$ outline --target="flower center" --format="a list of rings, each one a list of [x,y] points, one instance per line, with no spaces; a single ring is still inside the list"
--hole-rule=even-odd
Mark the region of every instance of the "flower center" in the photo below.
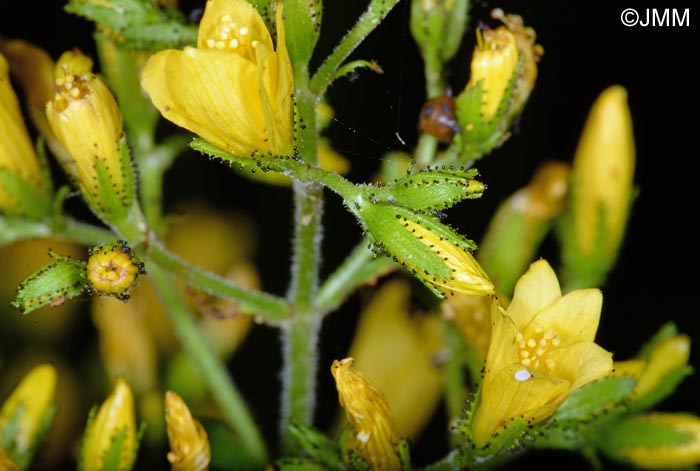
[[[258,44],[258,40],[251,40],[249,27],[243,26],[238,26],[230,15],[223,15],[219,20],[215,29],[214,35],[206,40],[206,48],[213,49],[236,53],[253,60],[255,56],[254,50]]]
[[[55,80],[55,84],[57,91],[53,101],[54,110],[57,112],[61,112],[66,109],[71,101],[77,101],[82,99],[91,93],[88,84],[88,82],[83,76],[67,74],[66,75]]]
[[[557,348],[561,343],[561,339],[556,333],[551,330],[546,330],[537,324],[534,328],[533,335],[527,338],[520,332],[516,335],[516,344],[520,361],[525,366],[544,371],[551,371],[555,368],[555,363],[551,356],[552,349]]]

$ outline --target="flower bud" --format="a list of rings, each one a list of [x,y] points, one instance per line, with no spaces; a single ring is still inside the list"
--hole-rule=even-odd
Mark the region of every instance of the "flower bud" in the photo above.
[[[691,371],[688,365],[690,353],[690,339],[687,335],[675,334],[668,337],[652,343],[647,354],[639,358],[615,362],[614,367],[616,376],[631,376],[638,379],[632,394],[629,406],[632,410],[646,409],[659,401],[675,390],[675,386]]]
[[[413,37],[421,49],[425,62],[438,60],[442,63],[446,63],[456,54],[462,41],[464,30],[467,24],[467,19],[469,2],[465,0],[412,0],[411,7],[410,28]]]
[[[495,29],[477,30],[477,45],[474,51],[471,64],[471,74],[466,89],[476,88],[480,83],[482,98],[480,110],[484,120],[488,122],[495,116],[513,79],[514,74],[518,68],[519,56],[516,39],[512,32],[506,27],[499,27]]]
[[[171,471],[204,471],[208,469],[211,456],[210,446],[206,432],[201,423],[194,419],[184,401],[174,391],[167,391],[165,397],[165,413],[167,428],[167,432],[171,450],[166,456],[171,465]]]
[[[35,153],[29,134],[24,124],[21,109],[10,83],[9,66],[3,55],[0,53],[0,137],[0,206],[0,213],[41,218],[49,213],[51,206],[50,196],[51,192],[51,183],[48,172]]]
[[[611,458],[639,468],[656,470],[679,469],[688,469],[700,464],[700,417],[684,413],[657,413],[633,415],[604,428],[599,439],[599,445],[605,454]]]
[[[601,284],[610,269],[614,264],[623,239],[632,201],[635,154],[631,116],[627,103],[627,92],[622,86],[612,86],[601,93],[591,108],[574,157],[573,168],[570,218],[562,221],[562,242],[566,276],[579,286],[597,286]]]
[[[350,202],[349,207],[362,223],[366,231],[373,240],[378,253],[384,253],[409,270],[427,286],[438,297],[456,293],[483,295],[494,295],[494,286],[486,274],[470,252],[476,247],[472,241],[462,237],[436,218],[423,212],[412,210],[389,203],[375,202],[360,196],[357,201]]]
[[[515,37],[518,49],[524,57],[524,61],[516,82],[513,93],[512,100],[508,114],[513,117],[519,115],[522,111],[527,101],[534,86],[538,72],[537,65],[545,52],[541,45],[535,43],[536,39],[536,33],[533,28],[525,26],[521,16],[513,14],[505,14],[501,9],[494,9],[491,14],[492,18],[501,20],[505,26]]]
[[[127,471],[131,469],[136,458],[137,442],[137,434],[133,394],[127,382],[123,378],[118,378],[112,392],[95,413],[93,409],[89,418],[81,448],[81,469],[88,471],[110,470],[121,471]]]
[[[7,452],[11,454],[15,462],[23,469],[28,468],[39,441],[42,439],[53,419],[56,409],[54,403],[54,395],[56,387],[57,376],[55,368],[49,364],[42,364],[32,369],[24,378],[5,401],[0,412],[0,441]],[[0,455],[0,464],[3,459]]]
[[[400,439],[389,408],[384,397],[366,377],[353,367],[353,358],[346,358],[342,360],[335,360],[332,365],[331,372],[335,380],[339,396],[340,405],[345,409],[347,419],[353,428],[354,435],[348,446],[348,453],[356,452],[364,459],[373,471],[399,471],[401,467],[401,462],[397,449]]]
[[[123,240],[116,243],[102,245],[88,249],[89,258],[87,264],[87,281],[92,294],[110,295],[122,300],[128,300],[131,289],[135,286],[139,275],[146,273],[143,265]]]
[[[56,65],[55,76],[55,85],[58,91],[46,107],[48,121],[57,138],[74,160],[65,169],[74,179],[92,208],[100,214],[114,217],[125,215],[132,202],[134,185],[130,157],[123,141],[122,115],[113,96],[101,78],[91,72],[92,60],[78,52],[71,51],[63,54]]]

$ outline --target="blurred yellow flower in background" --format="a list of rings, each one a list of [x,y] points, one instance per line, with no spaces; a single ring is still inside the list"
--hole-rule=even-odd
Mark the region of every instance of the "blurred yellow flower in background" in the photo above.
[[[35,152],[34,147],[24,123],[21,109],[14,91],[11,85],[9,65],[3,54],[0,54],[0,137],[0,194],[0,213],[24,215],[31,209],[23,206],[24,202],[18,200],[13,193],[13,188],[8,187],[6,172],[11,173],[39,192],[50,196],[52,186],[47,169],[41,163]]]
[[[441,319],[435,315],[411,312],[410,299],[410,283],[406,280],[397,278],[388,281],[379,288],[360,315],[348,356],[354,358],[355,364],[375,387],[383,393],[401,436],[413,439],[418,437],[435,412],[442,395],[443,385],[443,373],[436,363],[439,350],[443,347],[444,335]]]

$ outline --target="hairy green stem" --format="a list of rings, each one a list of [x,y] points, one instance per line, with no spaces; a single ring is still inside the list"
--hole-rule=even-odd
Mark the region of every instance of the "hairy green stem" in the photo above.
[[[186,148],[189,138],[185,136],[171,136],[155,147],[147,141],[142,146],[135,146],[135,151],[141,154],[138,159],[140,176],[139,181],[140,199],[148,226],[157,236],[162,237],[164,232],[163,217],[162,194],[164,173],[170,166],[176,155]]]
[[[312,78],[310,82],[310,90],[319,97],[323,96],[327,88],[332,82],[337,70],[351,53],[382,21],[400,0],[371,0],[367,8],[359,18],[355,24],[329,56],[325,59]]]
[[[340,266],[327,278],[318,291],[317,302],[319,312],[330,312],[339,306],[354,289],[367,282],[382,275],[396,267],[392,259],[385,257],[378,257],[367,247],[369,239],[364,238],[355,248]]]
[[[53,224],[49,222],[7,218],[0,216],[0,246],[21,240],[50,237],[86,245],[95,245],[114,240],[116,235],[108,229],[77,221],[70,218],[61,218],[59,224]]]
[[[268,462],[266,446],[245,402],[238,391],[223,363],[219,359],[208,340],[201,333],[185,301],[166,271],[157,264],[150,264],[148,268],[149,276],[166,308],[177,334],[185,349],[201,370],[215,399],[228,423],[237,434],[252,460],[262,468]]]
[[[215,274],[205,271],[193,266],[167,250],[157,241],[150,241],[148,258],[161,266],[176,275],[195,287],[220,298],[237,302],[239,311],[243,313],[256,315],[265,320],[273,323],[287,318],[290,314],[289,304],[283,299],[238,285]]]
[[[293,305],[294,315],[282,327],[281,338],[283,363],[280,420],[280,443],[282,452],[294,454],[295,443],[288,426],[293,422],[312,423],[315,405],[316,375],[318,366],[316,353],[321,317],[315,313],[315,300],[318,287],[322,230],[321,219],[323,208],[323,188],[316,183],[304,183],[298,179],[293,182],[294,200],[294,236],[292,246],[293,259],[288,298]],[[296,130],[296,143],[301,162],[291,161],[311,171],[318,162],[315,109],[316,96],[308,90],[308,69],[304,64],[295,66]]]

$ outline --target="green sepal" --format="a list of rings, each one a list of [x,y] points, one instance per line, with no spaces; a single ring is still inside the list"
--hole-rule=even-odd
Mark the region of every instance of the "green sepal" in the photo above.
[[[645,414],[639,414],[630,416],[603,429],[595,436],[598,447],[606,456],[619,461],[629,462],[623,451],[637,447],[649,449],[658,448],[660,453],[669,453],[675,447],[683,448],[696,441],[695,437],[689,433],[677,430],[665,424],[656,423]]]
[[[573,391],[566,400],[556,411],[552,416],[552,420],[561,423],[565,421],[589,421],[602,414],[611,415],[613,409],[617,406],[620,411],[626,410],[626,399],[632,392],[637,382],[634,377],[607,377],[587,384]]]
[[[113,437],[110,446],[104,455],[102,466],[99,471],[110,471],[119,469],[120,459],[122,452],[122,445],[126,437],[126,428],[120,428]]]
[[[150,0],[70,0],[65,9],[68,13],[76,14],[119,33],[124,45],[129,48],[152,51],[156,51],[168,48],[174,48],[178,49],[188,45],[196,44],[198,30],[196,26],[186,24],[184,17],[177,9],[158,6]]]
[[[406,175],[389,184],[377,186],[369,196],[374,200],[417,210],[438,211],[448,208],[465,199],[472,199],[480,197],[483,193],[485,185],[473,179],[478,175],[477,169],[443,168],[437,166],[414,174]]]
[[[489,121],[484,120],[481,110],[484,92],[482,80],[474,86],[467,88],[455,98],[455,115],[462,132],[455,135],[453,143],[448,150],[448,154],[457,153],[457,162],[461,164],[468,164],[482,157],[501,145],[510,135],[509,130],[513,117],[510,112],[512,97],[518,77],[525,61],[525,56],[521,52],[518,63],[508,83],[494,115]]]
[[[340,449],[336,441],[332,440],[322,433],[311,426],[296,422],[292,422],[289,426],[289,432],[297,441],[306,454],[310,456],[313,460],[326,466],[326,469],[344,469],[344,464],[341,455]]]
[[[412,35],[424,54],[432,54],[444,64],[454,57],[460,46],[467,24],[469,0],[440,0],[428,2],[424,0],[412,0],[411,7],[410,28]]]
[[[410,445],[407,439],[401,439],[397,446],[397,450],[401,464],[401,471],[410,471],[412,470],[410,454]]]
[[[85,447],[86,443],[87,435],[91,429],[96,416],[98,411],[98,406],[94,405],[89,411],[88,416],[81,440],[81,445],[77,465],[77,471],[91,471],[85,469],[85,455],[86,451]]]
[[[95,166],[97,174],[98,194],[97,198],[93,195],[82,185],[82,193],[91,208],[102,218],[109,222],[114,222],[124,219],[128,214],[134,202],[135,180],[134,167],[131,159],[131,155],[126,138],[122,136],[119,142],[119,147],[122,171],[123,175],[123,194],[120,195],[118,190],[113,183],[105,165],[99,158],[95,162]]]
[[[50,251],[49,254],[54,261],[41,267],[20,283],[16,295],[10,304],[25,314],[44,306],[56,302],[60,302],[80,296],[87,289],[86,270],[86,263],[62,256]]]
[[[33,219],[43,219],[50,215],[52,207],[50,195],[36,188],[17,174],[6,168],[0,168],[0,183],[12,196],[18,203],[18,214]]]
[[[360,59],[351,61],[344,64],[334,73],[332,80],[334,81],[341,77],[348,76],[352,77],[356,74],[358,70],[364,69],[368,69],[378,74],[383,74],[383,70],[377,62],[373,60],[369,61]]]
[[[358,219],[366,233],[373,241],[372,248],[377,255],[385,255],[415,274],[417,269],[426,273],[431,277],[436,277],[444,280],[451,278],[451,270],[440,255],[434,252],[406,227],[408,221],[418,224],[430,231],[440,240],[464,250],[474,250],[476,247],[473,241],[467,239],[439,221],[433,214],[414,210],[388,203],[376,202],[363,191],[363,196],[354,201],[345,201],[348,208]],[[419,276],[421,282],[440,298],[445,297],[429,279]]]
[[[284,3],[284,10],[286,41],[287,46],[292,62],[296,67],[308,64],[313,54],[314,49],[318,40],[321,27],[322,13],[322,0],[286,0]]]

